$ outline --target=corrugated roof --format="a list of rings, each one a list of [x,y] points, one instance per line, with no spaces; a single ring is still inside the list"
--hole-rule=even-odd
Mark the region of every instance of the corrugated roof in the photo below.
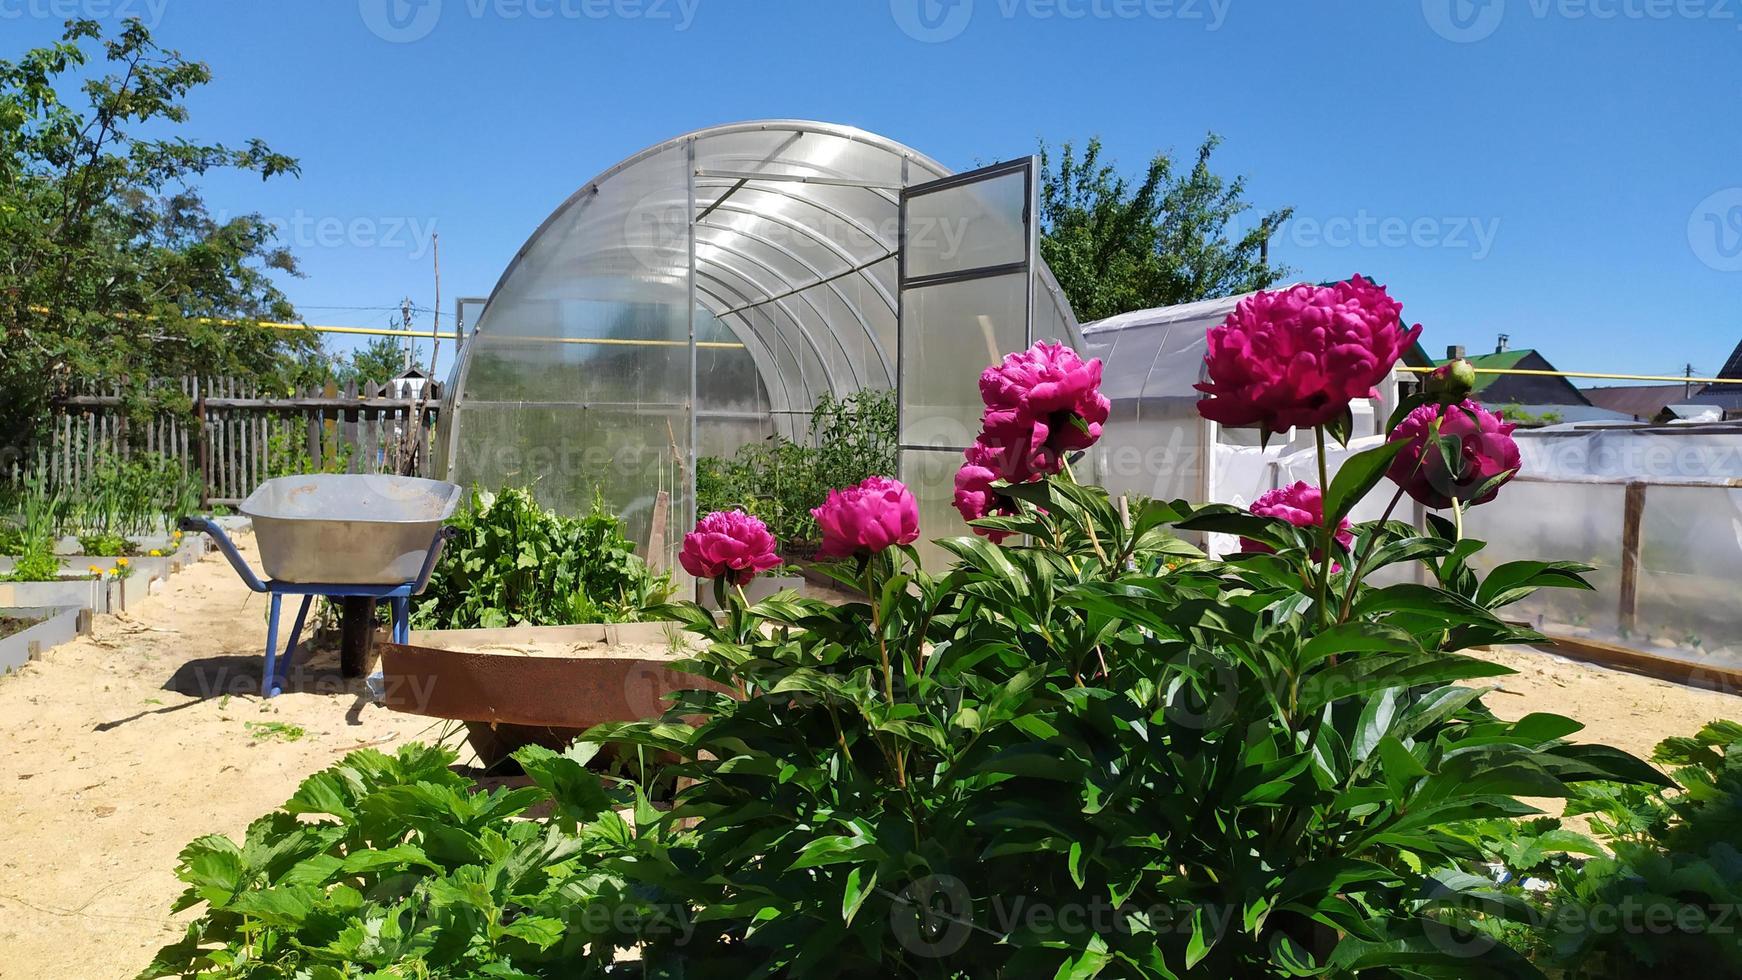
[[[1620,413],[1637,419],[1652,420],[1669,405],[1688,401],[1688,386],[1681,384],[1664,385],[1608,386],[1582,389],[1585,396],[1593,405]]]

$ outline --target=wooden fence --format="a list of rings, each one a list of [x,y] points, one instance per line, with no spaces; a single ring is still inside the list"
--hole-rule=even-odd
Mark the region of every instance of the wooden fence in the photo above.
[[[411,475],[423,475],[429,471],[431,442],[441,391],[434,381],[422,395],[412,382],[330,384],[295,395],[264,393],[253,384],[230,378],[188,379],[163,384],[181,393],[192,407],[189,413],[159,411],[143,426],[129,420],[120,386],[63,398],[56,407],[51,440],[34,454],[34,468],[59,486],[75,492],[105,459],[152,453],[179,461],[185,473],[198,476],[205,504],[236,505],[266,478],[304,472],[399,473],[408,447],[403,435],[408,422],[422,409],[422,424],[416,427]]]

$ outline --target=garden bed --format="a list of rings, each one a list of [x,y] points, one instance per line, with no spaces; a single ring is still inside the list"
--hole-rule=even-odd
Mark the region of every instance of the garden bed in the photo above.
[[[54,608],[0,608],[0,674],[8,673],[37,658],[42,652],[69,641],[90,629],[89,612],[81,608],[58,607]]]
[[[673,663],[692,654],[681,625],[673,622],[642,623],[412,632],[409,644],[380,644],[385,706],[396,711],[465,722],[471,733],[473,746],[485,764],[495,763],[522,745],[539,744],[562,749],[584,730],[600,723],[657,717],[664,709],[666,695],[677,690],[712,686],[699,678],[674,668]]]

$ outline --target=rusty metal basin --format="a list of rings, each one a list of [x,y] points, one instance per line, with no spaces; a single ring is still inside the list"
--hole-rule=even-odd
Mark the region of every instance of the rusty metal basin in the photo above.
[[[689,689],[724,690],[701,677],[675,669],[673,663],[690,655],[681,626],[675,623],[635,624],[413,632],[408,644],[379,644],[385,707],[406,713],[466,722],[474,748],[488,767],[525,744],[564,748],[587,729],[602,723],[654,719],[664,713],[669,693]]]

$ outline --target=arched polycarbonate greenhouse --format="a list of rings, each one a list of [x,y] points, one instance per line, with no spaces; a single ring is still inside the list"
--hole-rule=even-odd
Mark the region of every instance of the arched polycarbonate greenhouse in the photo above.
[[[951,504],[953,474],[976,431],[981,407],[976,382],[981,369],[1036,339],[1083,340],[1068,303],[1038,255],[1035,160],[1024,158],[958,175],[918,151],[849,126],[776,120],[728,125],[691,133],[639,152],[586,184],[552,214],[514,258],[485,305],[448,387],[437,470],[460,484],[531,485],[545,505],[570,513],[586,508],[596,493],[669,560],[693,512],[696,461],[775,434],[801,438],[818,398],[872,388],[897,390],[901,476],[916,490],[928,539],[962,530]]]

